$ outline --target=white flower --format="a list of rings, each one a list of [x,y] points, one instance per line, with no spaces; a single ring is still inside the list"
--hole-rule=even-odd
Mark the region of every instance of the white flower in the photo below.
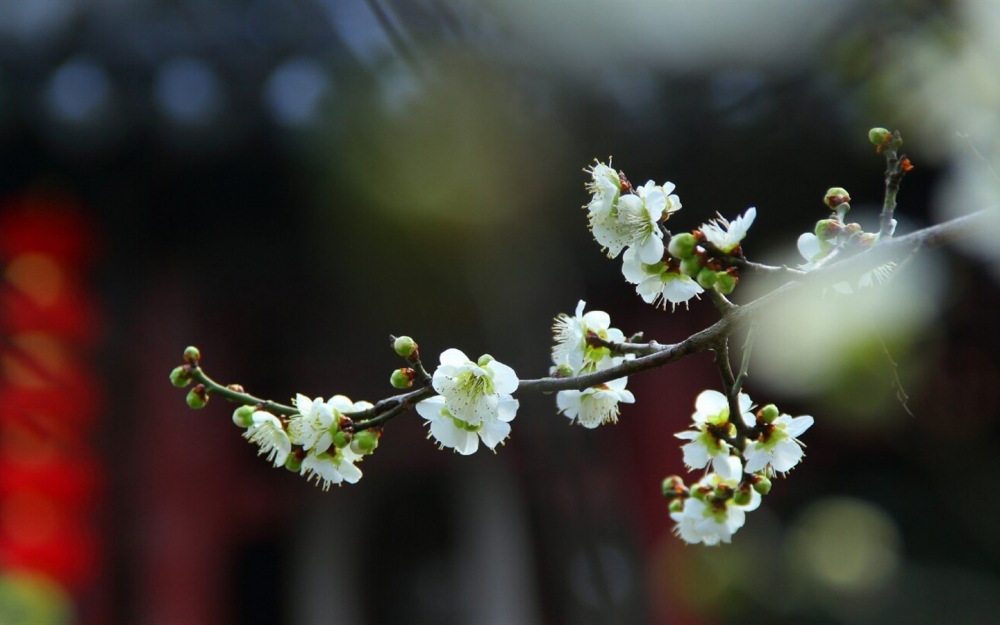
[[[596,240],[607,249],[609,258],[616,258],[625,247],[635,247],[640,258],[649,263],[656,263],[662,259],[664,248],[662,231],[658,223],[668,207],[667,197],[660,188],[647,189],[643,186],[645,197],[633,194],[628,194],[620,197],[615,210],[605,215],[591,215],[591,229]]]
[[[469,455],[477,451],[480,440],[492,450],[509,436],[511,429],[509,422],[515,418],[519,402],[509,396],[500,399],[495,417],[484,418],[479,424],[472,425],[451,415],[443,396],[435,396],[416,404],[417,413],[429,422],[430,436],[436,439],[442,448],[450,448],[463,455]]]
[[[795,418],[782,414],[774,420],[757,441],[750,443],[744,452],[746,460],[746,472],[751,473],[759,471],[770,465],[771,471],[781,473],[789,472],[803,457],[802,443],[796,439],[814,424],[814,419],[808,415]]]
[[[316,485],[321,485],[323,490],[327,491],[332,484],[340,484],[345,481],[352,484],[356,483],[362,478],[362,472],[353,464],[363,458],[348,447],[337,449],[333,455],[327,452],[317,453],[313,450],[303,459],[299,475],[305,475],[308,480],[315,479]]]
[[[632,393],[625,389],[627,382],[627,377],[623,377],[595,387],[588,388],[583,391],[572,390],[560,391],[557,395],[557,404],[559,411],[566,415],[571,421],[575,420],[588,429],[593,429],[604,423],[616,423],[619,415],[619,403],[634,403],[635,399]]]
[[[813,233],[807,232],[800,235],[797,241],[797,247],[799,252],[807,262],[798,266],[804,271],[809,271],[815,268],[818,263],[832,252],[837,247],[836,240],[822,240]],[[873,286],[876,281],[880,284],[889,278],[892,271],[895,267],[895,263],[891,262],[882,265],[871,271],[863,274],[859,277],[857,284],[858,288],[867,288]],[[854,290],[849,282],[837,282],[830,287],[835,291],[844,294],[851,294]]]
[[[252,415],[253,422],[243,434],[244,438],[260,447],[258,455],[267,454],[267,459],[276,466],[284,466],[291,450],[291,441],[284,429],[280,420],[272,414],[262,411],[257,411]]]
[[[720,215],[718,219],[712,220],[707,224],[702,225],[701,230],[707,240],[722,252],[728,253],[737,247],[746,235],[756,216],[756,208],[750,207],[743,216],[736,218],[732,223]]]
[[[355,412],[372,406],[367,402],[352,403],[350,399],[342,395],[332,396],[325,404],[321,398],[311,399],[299,393],[294,402],[300,414],[292,417],[288,424],[288,432],[293,443],[300,445],[306,450],[314,450],[316,454],[324,452],[332,445],[333,435],[339,430],[341,414],[345,412]]]
[[[737,505],[732,497],[725,499],[716,498],[710,491],[701,499],[694,496],[685,499],[683,511],[671,513],[671,518],[678,523],[674,531],[686,542],[692,544],[703,543],[710,546],[730,542],[734,533],[744,525],[747,512],[755,510],[760,505],[761,497],[756,491],[751,489],[750,493],[751,499],[747,505]],[[710,474],[691,488],[692,492],[699,488],[703,492],[724,485],[736,490],[738,482],[726,479],[714,474]]]
[[[696,411],[693,415],[694,429],[674,434],[677,438],[692,441],[681,446],[685,464],[690,470],[703,469],[711,463],[714,471],[724,479],[739,479],[743,471],[740,460],[730,455],[731,446],[716,433],[730,437],[736,434],[735,428],[729,421],[729,405],[726,396],[716,391],[706,389],[696,399]],[[752,400],[741,392],[738,399],[744,423],[750,428],[757,422],[752,413]]]
[[[591,174],[592,180],[586,184],[587,190],[594,195],[587,207],[589,216],[601,220],[609,215],[617,203],[621,190],[621,181],[619,175],[610,167],[599,162],[589,169],[584,170]]]
[[[682,206],[678,196],[672,193],[676,186],[671,182],[666,182],[661,186],[655,185],[651,179],[644,185],[635,189],[635,193],[645,200],[647,195],[653,191],[658,191],[666,197],[666,206],[664,210],[664,220],[668,219],[674,213],[680,210]]]
[[[484,421],[497,418],[500,401],[507,398],[517,389],[518,381],[516,374],[512,369],[487,355],[482,356],[477,362],[472,362],[462,351],[455,349],[448,349],[440,355],[440,365],[435,371],[432,378],[432,386],[444,399],[450,414],[470,425],[477,425]]]
[[[551,351],[554,364],[568,363],[577,374],[587,365],[588,370],[594,369],[601,360],[608,356],[607,348],[593,348],[587,344],[586,338],[589,333],[593,333],[605,340],[616,342],[623,342],[625,337],[621,330],[610,327],[610,316],[604,311],[590,311],[584,315],[585,301],[579,300],[574,317],[563,313],[556,317],[553,327],[556,344]]]
[[[622,272],[627,281],[637,285],[637,293],[648,303],[665,308],[668,301],[674,309],[678,303],[686,304],[692,298],[699,296],[704,290],[695,280],[686,275],[668,270],[664,263],[649,264],[641,261],[634,249],[630,248],[623,254],[623,265]]]

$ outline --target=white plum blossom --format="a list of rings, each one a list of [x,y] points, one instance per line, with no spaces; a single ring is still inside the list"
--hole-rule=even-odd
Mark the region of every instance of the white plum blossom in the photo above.
[[[349,399],[341,395],[332,397],[328,402],[324,403],[322,398],[311,399],[299,393],[295,399],[295,405],[300,413],[290,419],[288,425],[288,432],[293,443],[300,445],[306,450],[314,450],[316,454],[324,452],[331,446],[333,434],[339,429],[340,410],[350,410],[352,405]]]
[[[701,231],[705,236],[706,240],[719,250],[728,253],[737,247],[746,235],[756,216],[756,209],[752,207],[747,210],[743,216],[737,217],[732,223],[720,215],[715,219],[701,226]]]
[[[589,429],[593,429],[604,423],[616,423],[619,415],[619,403],[634,403],[635,399],[633,394],[624,388],[627,384],[627,377],[623,377],[595,387],[588,388],[583,391],[572,390],[560,391],[557,395],[557,405],[560,411],[570,419]]]
[[[604,311],[591,311],[584,314],[585,302],[580,299],[573,317],[564,313],[557,316],[553,328],[556,343],[552,349],[553,362],[558,365],[564,362],[570,365],[576,374],[585,369],[589,371],[595,369],[598,363],[609,355],[606,348],[594,348],[588,345],[586,339],[588,334],[592,333],[603,339],[614,342],[622,342],[625,338],[621,330],[610,327],[610,316]]]
[[[776,418],[759,438],[748,445],[744,452],[746,460],[746,472],[751,473],[763,470],[770,464],[770,472],[786,473],[796,466],[804,455],[801,442],[796,439],[814,424],[814,419],[807,415],[793,418],[788,415],[782,414]]]
[[[462,455],[469,455],[477,451],[480,440],[492,450],[509,436],[511,429],[509,422],[515,418],[519,402],[509,396],[500,399],[495,417],[486,417],[475,426],[453,416],[447,407],[445,399],[439,395],[420,402],[416,406],[418,414],[429,422],[430,436],[437,440],[441,448],[450,448]]]
[[[260,447],[258,455],[267,455],[267,460],[272,462],[274,466],[283,466],[291,451],[291,441],[280,420],[273,415],[264,411],[257,411],[252,416],[252,423],[243,434],[244,438]]]
[[[432,387],[442,396],[451,415],[470,425],[475,426],[486,420],[497,419],[500,401],[508,398],[517,388],[519,382],[514,370],[485,354],[475,363],[459,350],[452,348],[442,353],[440,357],[440,364],[432,376]]]
[[[713,470],[724,479],[738,479],[744,470],[739,459],[730,455],[731,446],[713,432],[718,432],[726,436],[733,436],[736,432],[734,427],[729,421],[729,406],[727,397],[715,390],[705,390],[696,399],[696,410],[693,415],[694,429],[677,433],[676,438],[692,441],[681,446],[685,464],[690,470],[703,469],[711,463]],[[738,399],[744,423],[749,427],[757,423],[752,413],[752,400],[746,395],[740,392]]]
[[[690,299],[698,297],[704,290],[695,280],[684,274],[669,270],[664,263],[649,264],[642,261],[631,247],[624,252],[622,273],[628,282],[637,285],[636,291],[646,303],[665,308],[668,301],[674,309],[680,302],[686,305]]]
[[[355,466],[355,462],[361,460],[362,456],[354,452],[348,447],[337,449],[336,447],[334,453],[325,452],[317,453],[313,450],[303,459],[299,474],[307,477],[307,481],[312,479],[326,491],[334,484],[338,485],[345,481],[352,484],[357,483],[362,477],[362,471]]]
[[[745,505],[738,505],[733,497],[723,498],[716,497],[714,492],[721,487],[727,487],[735,491],[740,486],[736,480],[727,480],[716,474],[709,474],[690,489],[693,494],[696,490],[704,494],[700,496],[691,496],[685,500],[683,510],[679,512],[671,512],[671,518],[678,523],[674,530],[684,541],[690,544],[702,543],[709,546],[731,542],[732,537],[745,523],[746,513],[758,509],[762,498],[755,490],[751,489],[749,502]]]
[[[663,194],[666,199],[666,206],[663,212],[665,221],[674,213],[680,210],[682,206],[678,196],[673,193],[675,187],[674,183],[668,181],[661,185],[655,185],[651,179],[644,185],[635,189],[635,193],[645,200],[647,196],[653,191],[657,191]]]
[[[620,196],[614,211],[605,215],[591,213],[590,220],[592,232],[598,243],[607,248],[609,258],[615,258],[627,247],[634,247],[641,259],[648,263],[655,263],[660,261],[664,252],[663,233],[658,223],[669,208],[668,199],[661,187],[655,187],[651,181],[643,188],[644,196],[629,194]]]
[[[589,216],[593,219],[602,220],[611,214],[617,203],[621,190],[621,180],[617,172],[609,166],[598,162],[589,169],[584,169],[592,175],[592,180],[586,184],[586,188],[593,196],[587,207]]]

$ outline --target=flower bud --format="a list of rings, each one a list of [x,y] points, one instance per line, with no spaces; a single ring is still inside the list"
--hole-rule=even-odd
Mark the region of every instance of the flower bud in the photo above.
[[[683,512],[684,508],[684,498],[676,498],[671,501],[669,505],[669,513],[679,513]]]
[[[242,428],[247,428],[253,424],[253,415],[256,411],[256,407],[244,405],[246,406],[241,406],[234,411],[232,418],[235,425]]]
[[[332,441],[333,445],[338,449],[343,448],[349,445],[352,441],[352,437],[350,433],[342,430],[339,430],[333,434]]]
[[[485,354],[478,359],[477,364],[480,367],[485,367],[491,363],[495,359],[491,355]]]
[[[840,205],[844,203],[850,202],[850,197],[846,189],[839,187],[833,187],[828,190],[824,198],[824,202],[830,209],[835,209]]]
[[[204,385],[199,384],[190,391],[187,396],[186,399],[188,406],[193,409],[202,409],[208,402],[208,395],[205,389]]]
[[[843,230],[843,225],[838,220],[832,219],[825,219],[817,222],[815,229],[815,235],[821,240],[829,240],[834,238]]]
[[[860,235],[863,231],[861,226],[857,223],[851,223],[845,225],[845,230],[848,236]]]
[[[760,479],[755,482],[753,487],[758,493],[762,495],[766,495],[770,492],[772,485],[771,480],[766,477],[760,477]]]
[[[670,254],[676,258],[681,260],[692,256],[697,245],[697,239],[692,233],[680,233],[671,238],[668,245],[668,250]]]
[[[693,278],[697,276],[702,267],[701,259],[696,256],[691,256],[681,260],[680,265],[680,269],[682,273]]]
[[[189,364],[197,364],[201,357],[200,352],[196,347],[192,346],[188,346],[184,351],[183,356],[185,362]]]
[[[356,433],[351,443],[351,449],[356,453],[365,455],[370,454],[377,448],[379,441],[378,433],[367,430]]]
[[[871,129],[868,136],[871,143],[876,146],[879,146],[887,141],[892,136],[888,129],[880,127],[876,127]]]
[[[683,494],[685,490],[684,482],[679,476],[673,475],[664,479],[661,486],[662,492],[664,498],[672,498],[677,497]]]
[[[560,378],[565,378],[574,377],[575,372],[572,366],[567,363],[563,363],[555,367],[554,366],[550,374],[551,377]]]
[[[737,278],[723,271],[716,273],[716,279],[714,287],[720,294],[725,295],[732,293],[737,283]]]
[[[410,388],[413,384],[414,370],[409,368],[403,368],[393,371],[390,380],[391,385],[395,388],[400,389]]]
[[[717,272],[712,270],[707,267],[703,267],[698,273],[696,279],[699,285],[706,289],[710,289],[715,285],[717,277]]]
[[[404,358],[408,358],[416,352],[418,348],[417,344],[410,336],[402,336],[395,339],[392,346],[398,355]]]
[[[763,423],[772,423],[780,414],[780,412],[774,404],[769,404],[762,407],[757,413],[758,420]]]
[[[173,386],[180,388],[188,386],[191,382],[190,372],[188,368],[184,366],[179,366],[172,370],[169,377]]]
[[[733,498],[734,503],[738,505],[745,506],[751,502],[752,498],[751,491],[749,487],[742,487],[736,491]]]
[[[302,460],[297,453],[294,452],[289,454],[284,465],[285,468],[290,471],[296,473],[300,472],[302,464]]]

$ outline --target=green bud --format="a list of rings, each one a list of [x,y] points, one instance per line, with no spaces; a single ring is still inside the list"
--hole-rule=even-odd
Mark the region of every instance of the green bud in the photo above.
[[[669,507],[669,513],[679,513],[683,512],[685,502],[683,498],[676,498],[670,502]]]
[[[754,483],[753,488],[761,495],[766,495],[770,492],[772,485],[771,480],[765,477],[760,477],[760,479]]]
[[[302,461],[296,453],[291,453],[287,458],[284,467],[288,470],[296,473],[300,472],[302,465]]]
[[[346,447],[350,444],[352,439],[351,435],[347,432],[341,430],[334,433],[332,438],[333,444],[338,449]]]
[[[716,272],[716,279],[714,287],[720,294],[725,295],[732,293],[737,283],[737,279],[733,276],[724,271]]]
[[[572,366],[566,363],[562,363],[552,371],[551,376],[557,378],[567,378],[572,377],[576,374]]]
[[[188,346],[184,351],[183,356],[185,362],[189,364],[195,364],[199,361],[201,357],[200,352],[197,347],[192,346]]]
[[[703,267],[699,272],[696,279],[699,285],[706,289],[712,288],[715,284],[717,279],[717,272],[712,270],[707,267]]]
[[[697,276],[703,266],[701,260],[696,256],[691,256],[681,260],[680,267],[682,273],[693,278]]]
[[[751,492],[749,488],[741,488],[735,492],[733,499],[735,504],[743,506],[748,505],[751,501],[752,497]]]
[[[840,205],[849,202],[851,199],[847,190],[841,187],[832,187],[825,193],[824,202],[830,209],[835,209]]]
[[[671,255],[680,260],[687,258],[692,256],[697,245],[697,239],[692,233],[680,233],[671,238],[668,245],[668,250]]]
[[[849,236],[858,235],[863,232],[862,227],[857,223],[850,223],[845,226],[846,231]]]
[[[827,240],[835,238],[842,230],[843,226],[840,221],[833,219],[825,219],[817,222],[815,229],[815,235],[821,240]]]
[[[413,370],[408,368],[394,370],[389,381],[394,388],[401,389],[411,388],[413,381]]]
[[[780,414],[780,412],[774,404],[767,404],[758,411],[757,416],[760,421],[764,423],[772,423]]]
[[[664,479],[661,486],[663,496],[666,498],[673,498],[679,496],[685,488],[682,478],[673,474]]]
[[[480,367],[485,367],[495,359],[488,354],[484,354],[478,359],[477,364]]]
[[[173,386],[180,388],[188,386],[192,382],[189,369],[184,366],[179,366],[172,370],[169,377]]]
[[[868,135],[871,143],[876,146],[879,146],[886,142],[891,135],[890,131],[888,129],[880,127],[871,128]]]
[[[400,357],[408,358],[416,352],[418,348],[417,344],[411,337],[403,336],[395,339],[393,343],[393,348]]]
[[[234,411],[232,418],[235,425],[242,428],[247,428],[253,424],[253,415],[256,411],[256,407],[244,405],[238,408]]]
[[[351,448],[355,453],[368,455],[372,453],[377,448],[379,441],[379,437],[377,433],[367,430],[365,430],[357,433],[351,443]]]
[[[200,409],[206,406],[208,401],[208,396],[203,385],[198,385],[189,392],[186,398],[188,406],[193,409]]]

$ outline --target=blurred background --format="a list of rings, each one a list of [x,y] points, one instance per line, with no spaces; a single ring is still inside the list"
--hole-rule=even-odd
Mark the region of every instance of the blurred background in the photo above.
[[[984,1],[828,0],[736,2],[460,0],[0,0],[0,624],[35,624],[756,623],[988,623],[1000,608],[1000,544],[992,443],[998,438],[997,221],[974,240],[922,256],[861,316],[817,298],[778,314],[762,329],[746,392],[757,402],[816,417],[805,462],[775,488],[728,547],[687,546],[674,536],[659,481],[684,470],[675,433],[687,427],[698,391],[719,386],[709,354],[631,379],[637,401],[612,428],[570,428],[548,396],[525,396],[506,447],[467,458],[435,449],[415,412],[391,423],[360,484],[325,492],[260,460],[230,421],[232,406],[217,400],[195,413],[166,379],[188,343],[200,346],[209,375],[282,402],[298,393],[375,401],[393,393],[387,378],[401,363],[387,344],[389,333],[413,335],[430,365],[446,347],[493,355],[527,379],[547,373],[551,318],[582,300],[611,314],[615,326],[665,343],[681,339],[718,318],[706,300],[671,315],[645,305],[585,230],[583,166],[611,155],[633,182],[672,180],[685,208],[668,224],[676,232],[694,228],[718,211],[730,218],[755,205],[759,216],[743,248],[752,260],[796,264],[795,238],[825,215],[821,200],[828,186],[845,186],[861,225],[876,229],[884,165],[866,138],[872,125],[900,129],[916,168],[902,184],[898,233],[995,204],[1000,184],[1000,4]],[[882,340],[897,366],[913,417],[901,406]],[[746,274],[737,302],[775,284]]]

